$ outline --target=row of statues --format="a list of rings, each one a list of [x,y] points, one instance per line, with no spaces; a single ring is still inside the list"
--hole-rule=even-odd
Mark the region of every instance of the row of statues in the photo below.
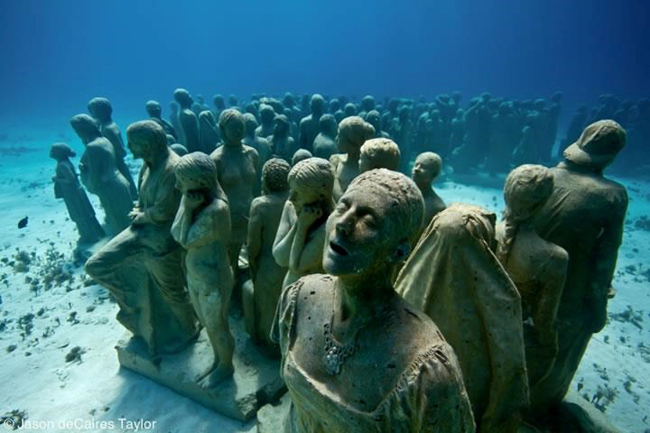
[[[264,162],[256,148],[246,144],[250,127],[254,119],[234,108],[222,109],[216,128],[221,144],[209,153],[195,149],[179,156],[164,124],[151,119],[127,127],[128,149],[142,162],[136,202],[127,207],[127,225],[88,259],[85,272],[109,290],[119,305],[118,321],[146,344],[152,357],[181,351],[194,341],[203,326],[213,349],[213,364],[196,379],[203,388],[212,388],[232,375],[235,346],[227,317],[233,301],[240,302],[252,341],[281,357],[281,373],[292,400],[285,431],[446,431],[516,432],[523,423],[542,423],[548,410],[562,402],[592,334],[603,329],[627,204],[626,189],[602,175],[626,143],[625,130],[612,119],[591,123],[564,152],[564,160],[555,168],[526,164],[511,170],[505,184],[506,213],[500,222],[492,212],[474,205],[456,203],[447,207],[430,185],[442,168],[442,157],[428,150],[411,159],[400,142],[381,134],[361,115],[342,116],[334,138],[338,152],[322,159],[303,147],[288,160],[270,147]],[[115,164],[115,152],[92,117],[78,114],[71,123],[87,147],[80,164],[82,184],[99,197],[107,216],[120,201],[100,194],[128,197],[129,185]],[[69,146],[54,144],[51,154],[59,161],[56,178],[76,180]],[[95,218],[88,201],[64,199],[73,204]],[[301,122],[299,140],[314,130]],[[412,165],[410,178],[398,170]]]

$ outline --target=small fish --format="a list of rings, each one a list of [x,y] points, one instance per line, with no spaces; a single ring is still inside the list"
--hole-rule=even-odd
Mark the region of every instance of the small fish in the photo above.
[[[28,217],[26,217],[22,219],[18,222],[18,229],[20,229],[25,228],[28,224]]]

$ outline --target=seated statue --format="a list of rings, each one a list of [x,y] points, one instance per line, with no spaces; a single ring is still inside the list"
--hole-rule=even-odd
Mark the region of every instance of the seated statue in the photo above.
[[[476,421],[478,432],[518,432],[522,409],[527,406],[529,398],[524,349],[521,300],[516,288],[492,251],[496,248],[494,231],[495,215],[481,208],[465,204],[453,204],[436,215],[424,232],[398,277],[396,284],[397,292],[413,306],[422,310],[434,321],[458,357]]]
[[[107,139],[103,137],[95,121],[89,115],[81,114],[73,117],[70,121],[71,125],[83,143],[86,149],[81,157],[79,166],[81,181],[89,193],[97,195],[105,212],[107,226],[110,236],[118,233],[129,225],[129,213],[133,207],[130,185],[117,166],[113,145]]]
[[[251,206],[249,221],[247,242],[249,266],[253,292],[251,297],[253,306],[247,311],[246,323],[250,323],[249,331],[254,341],[262,343],[272,349],[274,345],[269,339],[273,318],[282,287],[282,283],[287,271],[286,267],[278,265],[273,256],[273,246],[289,191],[288,177],[291,167],[286,161],[278,158],[273,158],[264,165],[262,171],[262,185],[263,195],[254,199]]]
[[[234,373],[232,360],[234,349],[234,339],[231,335],[228,320],[228,312],[234,281],[233,273],[229,260],[227,248],[231,230],[228,200],[217,179],[217,169],[213,160],[207,155],[201,152],[194,152],[179,159],[174,166],[177,187],[182,193],[181,203],[171,228],[172,237],[187,251],[185,259],[189,297],[199,321],[205,328],[213,350],[214,358],[212,366],[198,378],[203,388],[211,388]]]
[[[273,255],[278,265],[289,269],[282,284],[285,287],[305,275],[322,272],[322,258],[325,233],[325,223],[334,205],[332,198],[333,175],[330,162],[319,158],[311,158],[299,162],[291,170],[288,178],[290,190],[289,200],[285,204],[280,222],[274,242]]]
[[[398,171],[400,164],[400,150],[396,143],[389,139],[385,138],[376,138],[365,141],[360,150],[359,168],[360,174],[373,169],[384,168],[389,170]]]
[[[144,162],[139,178],[139,201],[130,215],[132,224],[91,256],[85,267],[87,274],[101,285],[109,290],[119,305],[118,321],[137,337],[141,337],[147,345],[150,354],[173,353],[181,350],[197,336],[196,319],[187,293],[182,262],[183,249],[172,237],[170,229],[178,209],[181,195],[175,187],[174,166],[180,157],[168,148],[165,131],[157,123],[147,120],[131,124],[127,130],[128,145],[135,158],[142,158]],[[162,311],[170,311],[168,319],[162,320]],[[162,303],[158,305],[153,302],[160,295]],[[153,294],[143,292],[150,287]],[[144,271],[145,275],[142,279],[139,271]],[[137,275],[130,271],[135,267]]]
[[[618,249],[622,241],[624,223],[628,202],[627,192],[623,186],[604,177],[603,170],[614,161],[618,153],[626,145],[626,132],[619,124],[611,120],[601,120],[590,125],[585,129],[579,139],[564,151],[564,161],[551,170],[554,186],[551,195],[534,216],[534,230],[544,239],[563,248],[569,256],[566,278],[557,313],[558,353],[550,373],[540,382],[531,396],[532,408],[543,414],[545,408],[559,404],[565,396],[593,333],[601,332],[607,321],[607,305],[617,261]]]
[[[345,191],[350,182],[360,173],[359,168],[360,148],[366,141],[374,136],[375,131],[373,127],[358,116],[352,116],[342,120],[338,127],[337,141],[339,151],[344,153],[332,155],[330,159],[335,179],[334,184],[333,195],[335,202],[339,199]]]
[[[531,396],[535,395],[536,385],[548,375],[558,353],[557,312],[563,289],[567,270],[568,255],[564,249],[541,238],[534,230],[533,219],[535,212],[549,197],[553,190],[553,176],[548,168],[538,165],[523,165],[511,171],[506,180],[504,195],[507,206],[503,221],[497,225],[497,235],[498,245],[497,256],[515,284],[521,296],[524,328],[524,337],[528,378]]]
[[[279,343],[282,356],[281,373],[288,388],[291,404],[285,423],[285,432],[438,432],[450,433],[474,431],[474,423],[458,360],[436,326],[426,315],[410,306],[397,295],[391,283],[391,276],[395,265],[406,257],[417,237],[422,220],[423,200],[417,188],[405,175],[381,169],[363,173],[352,182],[327,221],[323,267],[329,275],[321,274],[306,276],[284,289],[279,302],[272,335]]]
[[[440,173],[442,168],[442,159],[436,154],[432,152],[425,152],[417,155],[412,171],[412,178],[420,190],[425,200],[425,213],[422,230],[426,228],[435,215],[446,208],[446,204],[437,194],[432,187],[432,183]]]
[[[75,223],[80,236],[79,240],[79,244],[88,244],[97,242],[104,236],[104,232],[95,216],[95,212],[84,190],[79,183],[76,172],[69,158],[76,155],[74,151],[65,143],[56,143],[51,146],[50,157],[57,161],[56,174],[52,179],[54,183],[55,198],[64,200],[70,219]]]

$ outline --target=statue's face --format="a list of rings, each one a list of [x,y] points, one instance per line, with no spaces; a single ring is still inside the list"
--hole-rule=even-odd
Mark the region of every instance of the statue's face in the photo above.
[[[373,167],[373,162],[371,158],[365,153],[362,152],[360,156],[359,163],[359,169],[360,173],[362,173],[370,170],[375,167]]]
[[[176,181],[175,186],[182,194],[186,194],[189,191],[198,190],[202,188],[201,183],[196,179],[190,176],[186,176],[176,173]]]
[[[412,171],[412,178],[416,184],[421,185],[421,184],[430,183],[433,181],[434,173],[434,167],[432,161],[426,158],[417,158],[414,164]]]
[[[354,146],[350,142],[349,137],[349,133],[347,129],[339,126],[337,134],[337,142],[338,148],[340,152],[346,153]]]
[[[288,200],[292,203],[297,214],[299,214],[304,206],[307,205],[317,203],[321,198],[321,194],[317,191],[311,188],[306,188],[294,180],[289,181],[290,191]]]
[[[134,159],[143,158],[146,152],[147,144],[145,140],[139,137],[135,136],[127,136],[128,140],[127,146],[133,155]]]
[[[323,267],[327,273],[338,276],[351,275],[359,275],[389,265],[390,245],[394,237],[389,219],[390,201],[377,190],[357,187],[348,188],[339,201],[336,207],[327,220],[325,246],[323,257]]]

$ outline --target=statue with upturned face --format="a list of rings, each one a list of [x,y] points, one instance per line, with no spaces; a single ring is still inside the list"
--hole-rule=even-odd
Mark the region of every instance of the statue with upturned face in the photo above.
[[[99,241],[104,235],[104,231],[95,217],[95,212],[84,190],[79,183],[76,172],[69,158],[76,155],[74,151],[65,143],[56,143],[52,145],[49,156],[57,161],[56,174],[52,179],[54,183],[55,198],[64,200],[70,219],[75,223],[80,236],[79,240],[79,244],[90,244]]]
[[[234,373],[232,360],[234,349],[234,339],[231,334],[228,322],[228,311],[234,283],[233,272],[229,262],[228,247],[231,228],[227,197],[218,182],[216,165],[209,156],[201,152],[194,152],[179,159],[174,166],[176,186],[182,193],[180,205],[171,228],[172,237],[186,250],[185,265],[187,272],[187,287],[190,299],[200,323],[205,327],[213,352],[214,360],[212,365],[198,377],[200,385],[204,388],[211,388]]]
[[[472,414],[456,356],[435,325],[428,317],[402,300],[392,287],[391,276],[396,265],[406,257],[417,238],[423,213],[423,200],[417,188],[404,174],[381,169],[364,173],[355,178],[327,220],[322,267],[326,273],[306,276],[284,289],[279,301],[272,335],[279,343],[282,356],[281,371],[292,403],[285,422],[285,432],[437,432],[454,433],[475,431]]]
[[[73,128],[85,146],[85,151],[81,157],[79,166],[81,181],[90,193],[97,195],[105,212],[107,226],[112,236],[118,233],[129,225],[129,213],[133,207],[133,203],[128,181],[118,169],[113,145],[107,139],[103,137],[95,121],[89,115],[81,114],[73,117],[70,122]]]

